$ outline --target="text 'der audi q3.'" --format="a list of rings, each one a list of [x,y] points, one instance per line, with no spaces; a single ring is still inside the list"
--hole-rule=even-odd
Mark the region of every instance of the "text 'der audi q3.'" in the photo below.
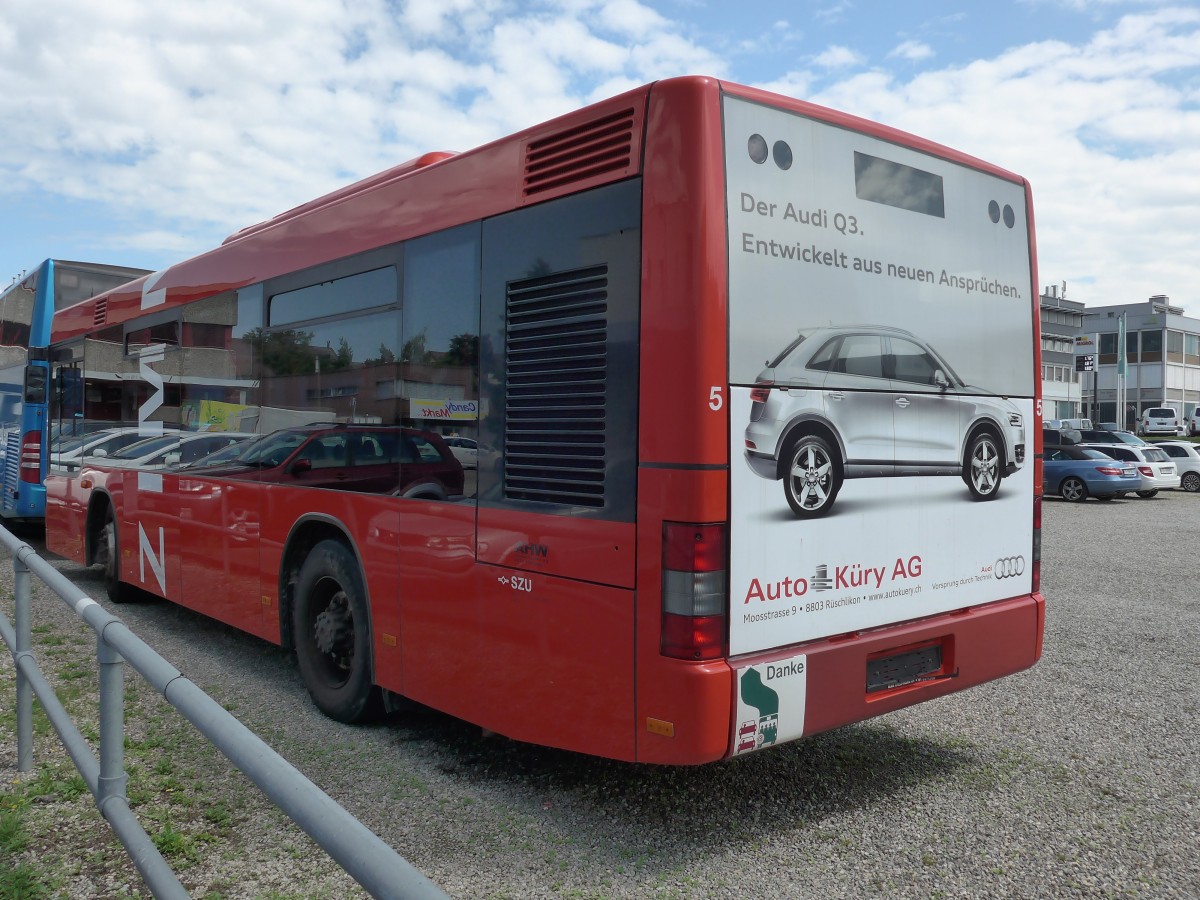
[[[848,326],[805,329],[759,374],[751,394],[750,422],[745,431],[745,459],[752,470],[763,478],[781,480],[787,501],[797,518],[813,518],[828,514],[846,479],[916,475],[960,475],[974,500],[991,500],[998,495],[1002,479],[1019,470],[1025,461],[1026,443],[1023,417],[1014,403],[1003,397],[964,383],[934,350],[906,330],[877,326]]]

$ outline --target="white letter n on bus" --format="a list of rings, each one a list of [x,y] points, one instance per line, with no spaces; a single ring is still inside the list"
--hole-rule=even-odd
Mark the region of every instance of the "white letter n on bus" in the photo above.
[[[165,546],[164,529],[160,527],[158,531],[158,553],[157,558],[143,527],[139,522],[138,526],[139,538],[139,550],[140,580],[144,585],[146,576],[146,563],[149,559],[150,566],[162,594],[166,595],[164,566],[165,552]]]

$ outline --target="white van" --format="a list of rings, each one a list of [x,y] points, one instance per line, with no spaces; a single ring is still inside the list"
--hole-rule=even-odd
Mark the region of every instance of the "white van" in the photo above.
[[[1179,433],[1181,421],[1177,410],[1171,407],[1148,407],[1143,413],[1139,423],[1139,435],[1167,434],[1174,436]]]

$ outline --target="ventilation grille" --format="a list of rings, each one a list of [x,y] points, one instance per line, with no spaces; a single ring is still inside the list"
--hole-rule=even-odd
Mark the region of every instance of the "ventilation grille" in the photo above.
[[[538,501],[596,508],[604,507],[607,340],[608,267],[601,265],[509,283],[507,292],[504,492],[506,499]]]
[[[93,325],[98,327],[107,324],[107,311],[108,297],[101,297],[95,303]]]
[[[524,192],[526,197],[556,190],[627,168],[632,164],[634,109],[630,108],[614,114],[530,143],[526,148]]]
[[[2,476],[3,488],[3,497],[0,506],[6,511],[14,511],[16,507],[18,492],[20,488],[20,472],[19,467],[22,436],[21,431],[18,427],[10,431],[6,441],[6,454],[3,464]]]

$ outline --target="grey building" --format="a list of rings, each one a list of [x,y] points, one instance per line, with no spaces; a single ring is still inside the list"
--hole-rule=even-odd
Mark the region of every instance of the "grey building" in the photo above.
[[[1086,374],[1081,380],[1082,414],[1099,421],[1118,421],[1132,429],[1143,411],[1151,406],[1170,406],[1178,410],[1181,420],[1192,418],[1200,401],[1200,319],[1184,316],[1182,308],[1171,305],[1167,296],[1157,295],[1139,303],[1087,308],[1083,312],[1082,335],[1096,335],[1096,374]],[[1124,416],[1118,414],[1118,364],[1123,352],[1126,365],[1124,384]],[[1125,319],[1125,339],[1123,348],[1119,346],[1120,324],[1123,315]],[[1043,296],[1043,323],[1046,309]]]
[[[1075,340],[1083,331],[1084,304],[1065,299],[1065,284],[1062,293],[1056,285],[1045,289],[1040,298],[1041,346],[1041,366],[1043,413],[1044,419],[1083,417],[1081,374],[1075,371]]]

